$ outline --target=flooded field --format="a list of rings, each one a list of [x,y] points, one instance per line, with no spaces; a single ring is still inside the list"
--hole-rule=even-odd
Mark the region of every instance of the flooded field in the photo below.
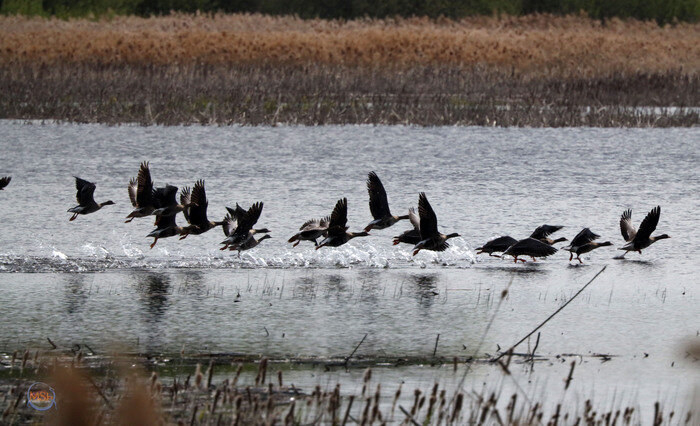
[[[47,338],[63,351],[78,345],[96,359],[117,351],[142,359],[168,379],[190,374],[202,354],[251,365],[264,355],[300,390],[310,393],[316,385],[328,390],[340,382],[343,395],[359,393],[365,367],[373,367],[372,387],[381,382],[388,410],[394,390],[403,382],[403,404],[412,401],[414,387],[429,392],[435,380],[451,392],[460,387],[477,392],[519,393],[552,409],[557,403],[581,405],[589,397],[607,409],[630,404],[648,415],[656,402],[684,414],[697,396],[698,365],[686,350],[699,333],[697,212],[700,175],[697,129],[540,129],[369,127],[161,127],[31,124],[0,122],[4,147],[0,175],[13,175],[12,183],[0,194],[0,312],[4,318],[0,333],[3,369],[15,351],[53,350]],[[239,257],[217,249],[224,234],[218,229],[181,241],[169,237],[149,250],[151,218],[122,223],[131,210],[126,187],[142,160],[149,160],[155,185],[191,186],[197,178],[206,179],[210,219],[220,220],[227,206],[266,203],[259,224],[272,230],[272,238]],[[371,220],[364,178],[373,169],[383,180],[394,215],[416,205],[419,191],[427,192],[443,232],[460,232],[446,252],[411,255],[410,246],[393,246],[390,239],[411,226],[403,222],[338,248],[315,250],[309,242],[293,248],[286,241],[306,219],[328,215],[338,199],[347,196],[349,229],[359,231]],[[524,264],[476,254],[474,248],[500,234],[523,238],[544,222],[566,226],[559,234],[570,239],[585,226],[615,244],[582,256],[585,263],[568,262],[568,252],[559,252],[545,260]],[[618,224],[621,211],[632,207],[635,225],[657,204],[663,209],[657,231],[672,237],[624,260],[614,259],[623,243]],[[97,183],[96,200],[113,199],[117,204],[69,223],[67,209],[75,204],[73,174]],[[570,299],[604,266],[606,270],[564,309],[515,351],[524,354],[536,349],[536,362],[515,356],[508,375],[487,360],[514,344]],[[214,381],[233,376],[236,367],[217,367]],[[577,365],[568,393],[560,395],[573,360]],[[252,382],[256,371],[245,369],[240,380]]]

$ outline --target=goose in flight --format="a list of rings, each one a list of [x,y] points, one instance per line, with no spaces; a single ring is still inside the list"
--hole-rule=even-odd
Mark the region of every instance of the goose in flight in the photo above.
[[[576,258],[581,263],[583,263],[579,255],[587,253],[597,248],[612,245],[610,241],[600,243],[593,241],[601,237],[594,233],[589,228],[585,228],[577,234],[571,241],[570,245],[561,249],[571,252],[569,261],[573,260],[573,255],[576,254]]]
[[[547,244],[551,245],[555,244],[559,242],[567,241],[567,238],[562,237],[552,240],[549,236],[563,228],[563,226],[557,226],[544,224],[536,228],[530,236],[532,238],[538,240]]]
[[[452,233],[447,235],[443,234],[438,231],[437,217],[428,200],[425,193],[423,191],[419,196],[419,202],[418,202],[420,222],[420,236],[421,240],[414,246],[413,253],[414,256],[422,250],[443,251],[449,247],[448,239],[461,236],[457,233]]]
[[[408,216],[413,228],[405,231],[401,234],[393,238],[393,245],[397,245],[400,243],[404,243],[414,245],[418,244],[421,240],[420,231],[420,218],[412,206],[409,210],[409,214]]]
[[[381,181],[375,172],[369,172],[367,180],[367,187],[369,195],[369,205],[371,213],[374,219],[365,227],[364,231],[368,232],[373,229],[384,229],[390,227],[400,220],[409,219],[409,215],[399,216],[395,216],[391,214],[385,189]]]
[[[655,242],[659,240],[670,238],[668,234],[663,234],[651,237],[651,233],[655,231],[659,221],[661,210],[659,205],[650,211],[641,223],[637,231],[631,223],[631,209],[626,210],[622,215],[620,221],[620,227],[623,238],[629,243],[618,249],[626,252],[619,258],[623,258],[629,251],[637,251],[641,255],[641,250],[646,248]]]
[[[127,216],[125,223],[131,222],[135,218],[145,217],[151,215],[156,208],[154,193],[154,185],[151,176],[148,162],[145,161],[141,163],[136,179],[131,179],[128,187],[128,191],[131,203],[135,209]]]
[[[519,241],[509,236],[502,236],[489,241],[480,247],[476,248],[477,254],[486,253],[490,256],[496,257],[500,257],[499,255],[495,255],[492,253],[499,252],[504,252],[511,246]]]
[[[330,218],[329,225],[327,231],[327,236],[322,240],[320,244],[316,246],[316,250],[326,246],[333,247],[338,247],[357,237],[368,236],[368,232],[366,231],[356,233],[354,232],[347,232],[347,199],[344,198],[337,201]]]
[[[94,193],[96,186],[95,184],[80,178],[76,176],[75,178],[77,191],[76,196],[78,206],[68,209],[68,212],[73,213],[69,221],[72,221],[76,219],[78,215],[84,215],[96,212],[106,205],[111,205],[116,204],[110,200],[97,204],[94,199]]]
[[[524,263],[525,259],[518,259],[519,256],[531,256],[534,262],[536,257],[546,257],[555,253],[558,250],[551,245],[534,238],[529,237],[516,242],[503,252],[503,256],[508,255],[513,256],[515,264],[519,260]]]
[[[247,243],[253,238],[255,234],[266,234],[270,232],[267,228],[257,229],[252,229],[259,219],[263,209],[263,202],[256,202],[246,211],[237,204],[236,209],[226,208],[229,212],[224,221],[224,234],[228,237],[220,243],[224,245],[220,250],[224,250],[230,247],[235,250]]]
[[[316,247],[318,244],[317,239],[323,236],[323,237],[327,236],[327,231],[330,220],[330,217],[326,217],[321,219],[312,219],[307,221],[299,228],[299,232],[292,236],[288,241],[290,243],[294,243],[292,247],[296,247],[301,241],[313,241]]]
[[[198,180],[193,187],[191,193],[187,187],[184,193],[187,196],[181,198],[181,204],[190,206],[183,211],[185,217],[189,224],[189,226],[183,228],[180,239],[184,239],[191,234],[197,235],[206,232],[215,227],[223,225],[223,221],[214,222],[209,220],[207,216],[208,201],[206,196],[204,180]]]

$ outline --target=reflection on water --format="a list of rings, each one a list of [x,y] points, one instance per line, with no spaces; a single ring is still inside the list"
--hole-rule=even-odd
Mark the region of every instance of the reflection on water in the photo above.
[[[169,307],[168,296],[171,292],[170,278],[165,273],[151,272],[140,272],[132,274],[132,277],[136,279],[136,289],[139,295],[141,303],[143,307],[143,316],[146,323],[150,326],[154,326],[161,322],[163,316]]]
[[[440,293],[437,288],[438,279],[436,274],[429,274],[427,275],[421,274],[419,275],[411,275],[411,281],[415,287],[414,294],[418,302],[420,307],[426,310],[432,306]]]
[[[65,281],[64,294],[63,300],[65,305],[65,310],[69,315],[73,314],[80,313],[83,309],[88,300],[90,289],[85,287],[88,286],[87,282],[92,282],[93,276],[91,275],[79,274],[69,274],[64,277]]]

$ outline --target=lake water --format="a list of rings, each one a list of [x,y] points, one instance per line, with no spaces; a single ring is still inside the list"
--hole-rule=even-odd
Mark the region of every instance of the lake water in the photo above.
[[[537,352],[550,360],[531,373],[528,366],[515,374],[531,394],[546,394],[559,386],[568,373],[568,359],[582,362],[573,385],[582,399],[592,392],[602,398],[613,394],[647,407],[655,400],[683,407],[698,384],[698,366],[685,357],[685,347],[700,332],[698,211],[700,207],[700,129],[605,129],[431,128],[374,126],[280,127],[157,127],[41,124],[0,121],[0,175],[12,175],[12,182],[0,195],[0,314],[0,353],[46,346],[47,336],[60,345],[87,344],[100,353],[117,344],[135,351],[168,353],[229,352],[284,357],[346,357],[367,333],[356,355],[371,358],[429,357],[486,356],[515,343],[576,293],[603,265],[608,267],[593,284],[542,329]],[[149,160],[155,185],[191,186],[196,179],[205,178],[210,219],[220,220],[227,206],[266,203],[258,225],[272,229],[272,238],[239,257],[217,249],[224,234],[218,229],[181,241],[169,237],[149,250],[152,217],[122,223],[131,209],[126,188],[142,160]],[[310,242],[293,248],[286,241],[306,219],[328,215],[339,198],[347,197],[350,230],[361,230],[370,220],[365,178],[372,169],[383,179],[394,215],[416,205],[419,192],[426,191],[443,232],[460,232],[446,252],[411,255],[410,246],[392,246],[391,237],[410,227],[406,221],[338,248],[315,250]],[[474,248],[503,233],[522,238],[542,223],[565,225],[558,234],[570,239],[585,225],[616,245],[583,255],[584,265],[568,261],[568,252],[559,252],[545,260],[524,264],[475,254]],[[618,224],[621,211],[632,207],[635,226],[657,204],[663,208],[657,232],[672,236],[625,260],[613,260],[623,243]],[[69,223],[67,209],[75,205],[74,174],[97,183],[96,201],[114,200],[117,204]],[[429,387],[434,379],[455,380],[449,368],[385,369],[384,377]],[[469,385],[504,381],[497,367],[478,365]],[[296,373],[302,386],[342,379],[343,373],[303,372]],[[593,354],[614,355],[605,363]],[[501,303],[499,294],[508,287],[508,295]]]

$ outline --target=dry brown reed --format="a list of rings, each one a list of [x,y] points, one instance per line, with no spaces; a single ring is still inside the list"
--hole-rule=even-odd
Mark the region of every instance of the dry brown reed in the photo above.
[[[660,27],[653,23],[612,19],[604,23],[579,16],[532,15],[521,17],[482,17],[457,20],[432,20],[425,18],[344,21],[304,20],[292,17],[274,17],[259,15],[221,15],[207,16],[174,15],[153,18],[123,17],[93,21],[14,17],[0,17],[0,64],[63,64],[138,65],[197,64],[220,65],[243,64],[301,65],[314,64],[403,68],[423,65],[497,68],[533,76],[568,76],[589,77],[621,73],[663,73],[674,70],[695,75],[700,69],[700,24],[682,24]]]

